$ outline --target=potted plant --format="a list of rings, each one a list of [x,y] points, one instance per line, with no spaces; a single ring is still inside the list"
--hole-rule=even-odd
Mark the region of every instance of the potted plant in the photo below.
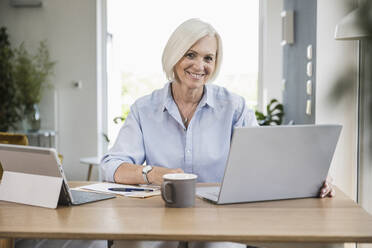
[[[6,132],[11,128],[15,128],[16,123],[21,120],[20,106],[21,106],[17,92],[17,88],[14,79],[12,71],[12,61],[14,54],[11,48],[7,31],[5,27],[1,27],[0,30],[0,131]]]
[[[36,131],[40,129],[40,119],[39,106],[42,96],[43,89],[48,86],[50,86],[49,80],[56,62],[50,60],[49,52],[45,41],[41,41],[36,54],[32,55],[27,52],[23,43],[15,50],[15,55],[13,67],[13,71],[15,83],[17,85],[23,109],[23,113],[26,121],[26,128],[30,131]]]
[[[258,123],[260,126],[277,125],[281,125],[283,116],[284,116],[283,105],[279,103],[276,99],[272,99],[266,108],[267,112],[267,116],[261,112],[257,111],[255,112]]]

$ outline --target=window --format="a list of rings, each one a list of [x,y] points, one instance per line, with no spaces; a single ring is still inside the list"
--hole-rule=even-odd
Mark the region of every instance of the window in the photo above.
[[[257,105],[258,56],[259,6],[259,1],[238,0],[234,1],[190,0],[186,2],[167,0],[154,1],[146,0],[129,1],[107,0],[108,60],[108,136],[114,140],[121,125],[114,124],[113,119],[128,112],[130,106],[137,98],[150,93],[155,89],[162,88],[166,81],[161,64],[161,58],[164,46],[174,29],[184,21],[191,18],[199,18],[212,24],[221,35],[224,49],[224,57],[220,74],[214,83],[225,87],[245,97],[248,105],[254,109]]]

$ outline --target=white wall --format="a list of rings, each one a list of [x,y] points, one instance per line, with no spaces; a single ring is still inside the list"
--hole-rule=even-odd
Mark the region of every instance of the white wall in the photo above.
[[[12,45],[18,45],[23,40],[28,48],[35,49],[39,41],[47,39],[50,50],[51,58],[57,62],[55,69],[55,75],[52,80],[55,89],[47,92],[41,104],[42,128],[51,129],[56,129],[58,133],[57,142],[58,152],[64,156],[63,164],[68,179],[75,180],[85,179],[87,171],[87,166],[83,166],[79,162],[80,157],[96,155],[98,151],[97,112],[97,60],[96,1],[90,0],[43,0],[42,8],[10,8],[8,0],[0,0],[0,26],[6,26],[9,32]],[[73,80],[81,80],[83,84],[83,89],[77,89],[72,86]]]
[[[334,33],[337,23],[348,13],[352,10],[351,5],[355,5],[353,0],[318,0],[317,13],[317,68],[316,83],[316,123],[339,123],[343,125],[343,129],[341,135],[332,164],[330,173],[333,177],[337,186],[349,196],[356,200],[357,146],[357,75],[353,75],[354,80],[350,82],[352,89],[349,93],[349,95],[336,105],[331,103],[329,98],[329,94],[337,79],[352,65],[356,65],[357,61],[357,41],[338,41],[334,40]]]
[[[260,82],[259,89],[258,103],[259,103],[258,109],[262,110],[271,99],[275,98],[282,102],[282,91],[283,87],[282,82],[282,48],[280,44],[281,40],[281,18],[280,14],[283,8],[283,0],[260,0],[261,16],[261,23],[260,35],[261,39],[260,48],[260,67],[261,69],[259,77]]]

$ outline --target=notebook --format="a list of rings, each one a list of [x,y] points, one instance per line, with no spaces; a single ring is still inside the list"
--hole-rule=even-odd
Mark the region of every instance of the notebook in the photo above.
[[[39,206],[51,208],[56,208],[57,204],[66,205],[76,205],[108,199],[114,198],[114,195],[91,192],[87,192],[75,190],[70,190],[62,167],[57,156],[55,149],[51,148],[46,148],[27,146],[0,144],[0,159],[4,172],[0,187],[0,200],[10,201],[15,202]]]
[[[292,125],[290,126],[277,126],[257,127],[235,128],[233,134],[223,179],[220,187],[198,187],[196,192],[198,196],[218,204],[238,203],[312,197],[318,197],[320,189],[327,176],[336,146],[342,127],[341,125]]]

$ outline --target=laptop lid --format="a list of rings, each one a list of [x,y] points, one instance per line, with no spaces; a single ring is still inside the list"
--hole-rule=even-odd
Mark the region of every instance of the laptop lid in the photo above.
[[[341,125],[294,125],[290,126],[278,126],[235,128],[231,143],[230,151],[222,183],[218,200],[218,204],[286,199],[312,197],[318,196],[319,190],[327,176],[328,172],[342,127]]]
[[[0,144],[0,162],[4,170],[2,180],[0,186],[0,200],[8,201],[45,207],[52,208],[56,208],[61,187],[63,182],[63,178],[56,163],[56,155],[51,148],[38,148],[27,146]]]

